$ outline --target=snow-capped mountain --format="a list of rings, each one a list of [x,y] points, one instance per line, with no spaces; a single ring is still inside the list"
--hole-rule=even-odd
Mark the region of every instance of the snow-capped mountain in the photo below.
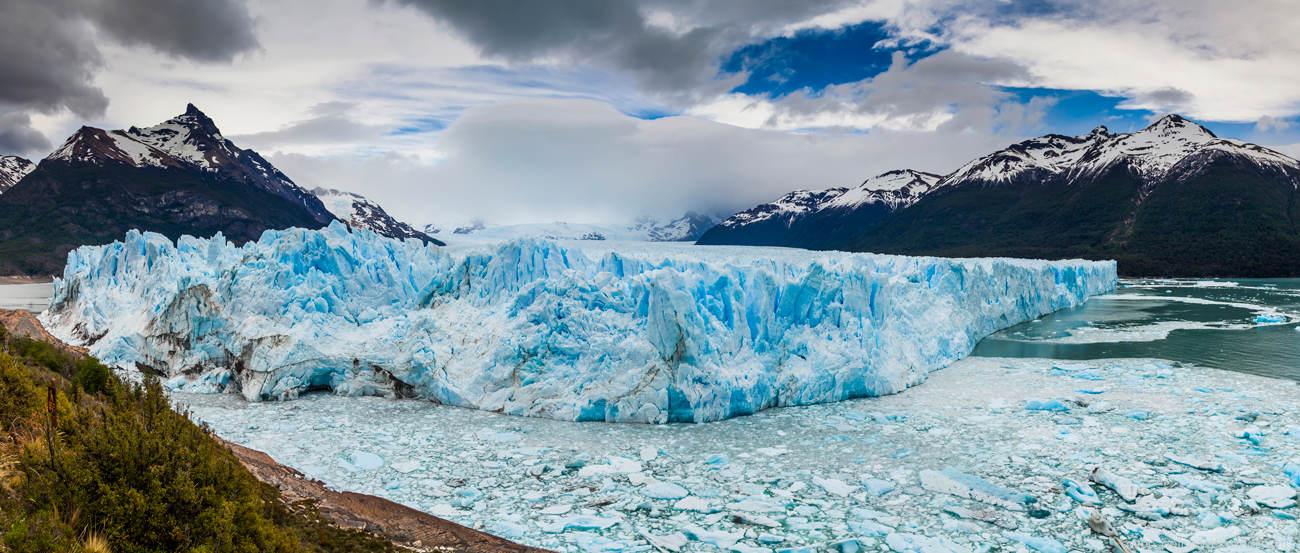
[[[1027,140],[968,163],[943,179],[939,186],[992,185],[1030,183],[1062,178],[1068,183],[1082,182],[1098,178],[1112,168],[1122,164],[1132,170],[1147,184],[1157,183],[1174,172],[1184,179],[1192,177],[1211,160],[1221,155],[1233,155],[1267,170],[1281,174],[1300,168],[1297,161],[1275,151],[1239,140],[1219,138],[1206,128],[1176,115],[1168,115],[1143,130],[1126,134],[1112,134],[1102,125],[1088,134],[1075,137],[1052,135]]]
[[[36,168],[35,164],[23,158],[15,156],[0,156],[0,194],[7,190]]]
[[[184,114],[150,128],[107,131],[84,126],[45,159],[53,161],[75,162],[101,165],[114,161],[138,168],[168,168],[216,174],[252,185],[293,202],[309,212],[323,226],[335,218],[312,193],[296,184],[254,151],[240,149],[222,135],[214,122],[191,103]]]
[[[494,225],[481,218],[475,218],[465,221],[448,221],[427,224],[422,227],[426,234],[439,236],[453,243],[495,243],[526,237],[543,238],[553,240],[682,242],[693,241],[714,225],[718,219],[689,210],[684,216],[662,223],[651,217],[641,217],[629,224],[599,224],[560,222]]]
[[[888,200],[865,194],[862,201],[850,190],[796,191],[778,200],[735,215],[702,237],[699,244],[773,245],[919,255],[1118,259],[1121,274],[1136,276],[1300,276],[1300,190],[1300,162],[1262,146],[1219,137],[1201,125],[1171,114],[1134,133],[1113,134],[1103,126],[1081,136],[1049,135],[1021,142],[970,162],[941,179],[932,175],[900,190],[896,208],[888,209]]]
[[[736,214],[720,223],[698,240],[700,244],[733,244],[789,246],[802,247],[805,241],[824,239],[825,225],[830,224],[836,228],[844,227],[842,222],[852,220],[854,228],[872,224],[895,211],[916,202],[934,187],[941,177],[933,174],[911,170],[896,170],[875,176],[852,188],[833,188],[825,190],[799,190],[789,193],[773,202],[760,205]]]
[[[80,245],[108,243],[130,229],[158,232],[172,238],[187,235],[208,237],[219,233],[237,245],[258,238],[266,230],[292,227],[319,228],[337,220],[319,198],[287,177],[254,151],[241,149],[223,136],[213,121],[191,104],[183,114],[152,127],[115,130],[81,127],[19,182],[0,194],[0,274],[51,274],[62,270],[68,251]]]
[[[397,220],[384,211],[378,204],[358,194],[342,191],[317,187],[311,192],[319,198],[333,215],[353,228],[363,228],[385,236],[402,239],[415,238],[427,243],[444,244],[417,230],[409,224]]]

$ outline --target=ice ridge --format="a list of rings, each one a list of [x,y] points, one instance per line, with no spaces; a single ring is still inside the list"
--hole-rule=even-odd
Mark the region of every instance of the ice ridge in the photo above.
[[[981,337],[1112,290],[1117,280],[1115,262],[929,258],[741,247],[634,248],[604,251],[528,238],[463,252],[449,252],[411,240],[398,241],[336,223],[325,229],[270,231],[238,248],[223,239],[183,237],[174,244],[162,235],[131,231],[122,242],[74,249],[42,320],[60,338],[86,346],[105,362],[162,374],[171,386],[241,392],[248,400],[289,399],[316,388],[346,395],[398,395],[511,414],[561,419],[659,423],[716,421],[776,406],[809,404],[899,392],[966,355]]]

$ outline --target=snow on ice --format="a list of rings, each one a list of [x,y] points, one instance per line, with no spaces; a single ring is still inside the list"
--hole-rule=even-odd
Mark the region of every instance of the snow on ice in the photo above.
[[[170,388],[187,391],[239,391],[247,400],[289,399],[316,388],[350,396],[419,397],[450,405],[570,421],[705,422],[749,414],[774,406],[804,405],[897,393],[966,355],[983,336],[1113,290],[1117,279],[1114,262],[925,258],[778,249],[677,246],[600,248],[526,239],[454,252],[335,225],[319,230],[267,231],[260,240],[235,248],[219,235],[211,240],[183,237],[174,244],[159,234],[130,232],[123,242],[73,251],[43,320],[56,336],[87,347],[104,362],[165,373]]]

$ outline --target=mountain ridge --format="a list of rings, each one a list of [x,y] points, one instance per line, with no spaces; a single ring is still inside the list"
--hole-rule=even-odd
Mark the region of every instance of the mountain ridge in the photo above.
[[[1110,259],[1118,259],[1120,273],[1129,276],[1300,276],[1300,162],[1276,151],[1236,139],[1221,138],[1199,124],[1171,114],[1134,133],[1112,134],[1104,126],[1077,137],[1051,134],[1022,141],[971,161],[945,176],[907,206],[865,213],[827,211],[831,198],[795,218],[779,232],[746,223],[740,215],[765,208],[760,206],[733,217],[701,238],[700,244],[770,245],[914,255]]]

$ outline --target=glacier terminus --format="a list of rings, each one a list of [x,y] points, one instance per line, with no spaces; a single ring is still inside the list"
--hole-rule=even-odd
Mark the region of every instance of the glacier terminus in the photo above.
[[[659,423],[716,421],[778,406],[802,405],[897,393],[964,356],[986,335],[1113,290],[1117,281],[1115,262],[928,258],[764,248],[612,244],[578,245],[528,238],[458,250],[392,239],[337,223],[320,230],[269,231],[238,248],[219,235],[211,239],[184,237],[174,243],[160,234],[129,232],[121,242],[73,250],[42,322],[61,339],[87,347],[104,362],[157,374],[174,390],[240,393],[250,401],[291,399],[311,390],[328,390],[336,394],[413,397],[469,408],[561,420]]]

